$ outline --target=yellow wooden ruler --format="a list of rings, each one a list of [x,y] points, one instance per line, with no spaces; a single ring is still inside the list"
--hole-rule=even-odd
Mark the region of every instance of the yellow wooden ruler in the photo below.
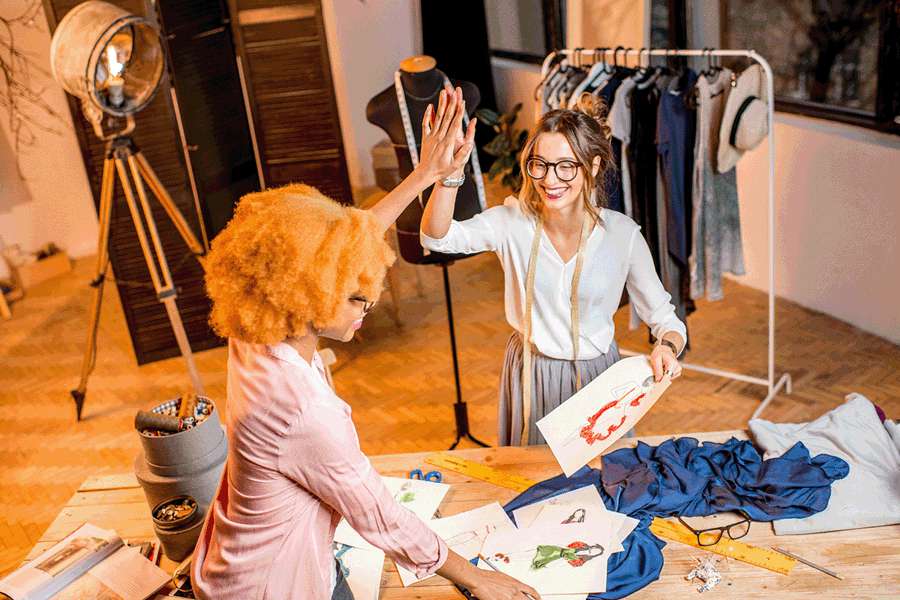
[[[659,537],[679,542],[702,550],[706,550],[782,574],[787,575],[798,562],[792,558],[773,550],[754,546],[728,538],[726,533],[717,544],[710,546],[700,546],[695,534],[679,523],[665,520],[657,517],[652,522],[650,530]]]
[[[505,473],[481,463],[471,461],[452,455],[440,453],[428,457],[424,460],[430,464],[450,470],[503,487],[521,492],[534,485],[536,481],[517,475]]]
[[[655,518],[650,527],[651,531],[657,536],[721,555],[776,572],[787,575],[798,562],[794,559],[770,549],[754,546],[730,539],[725,535],[717,544],[710,546],[700,546],[695,535],[681,524],[659,518]],[[503,472],[481,463],[442,453],[430,456],[425,459],[427,463],[503,487],[521,492],[534,485],[536,481],[520,476]]]

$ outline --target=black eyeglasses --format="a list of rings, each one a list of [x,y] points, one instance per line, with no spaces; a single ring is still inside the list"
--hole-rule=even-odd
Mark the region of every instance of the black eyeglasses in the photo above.
[[[696,535],[699,546],[712,546],[716,544],[721,540],[723,533],[727,533],[729,538],[733,540],[739,539],[745,536],[749,533],[751,522],[750,516],[740,511],[738,512],[744,517],[739,521],[728,525],[699,530],[695,529],[680,517],[678,517],[678,521]]]
[[[577,176],[580,165],[578,162],[566,159],[555,162],[550,162],[538,157],[531,157],[526,162],[526,173],[533,179],[539,180],[545,178],[552,166],[556,176],[560,181],[567,182],[572,180]]]
[[[374,301],[369,301],[366,297],[362,296],[351,296],[349,300],[359,302],[363,304],[363,314],[369,313],[375,305],[377,303]]]

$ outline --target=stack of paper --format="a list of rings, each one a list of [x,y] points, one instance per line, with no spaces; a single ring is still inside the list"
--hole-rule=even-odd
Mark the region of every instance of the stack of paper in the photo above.
[[[533,587],[544,597],[584,598],[587,594],[606,592],[607,561],[612,554],[623,550],[622,543],[639,522],[625,515],[607,510],[595,486],[589,486],[516,510],[513,514],[519,527],[513,531],[494,532],[485,541],[481,554],[495,568]]]
[[[334,552],[356,600],[378,600],[385,553],[371,545],[342,518],[335,532]],[[384,483],[392,493],[396,501],[425,521],[429,522],[449,489],[449,485],[427,481],[389,477],[383,477]]]
[[[513,511],[516,525],[497,502],[445,518],[430,519],[450,486],[414,480],[385,478],[385,482],[399,501],[410,508],[458,554],[468,560],[483,556],[497,569],[535,588],[545,600],[583,600],[588,594],[606,591],[607,562],[610,555],[623,550],[622,543],[639,522],[625,515],[607,510],[597,489],[593,486],[584,487]],[[357,600],[378,600],[384,553],[370,545],[343,521],[335,537],[335,553]],[[398,566],[398,573],[405,587],[427,578],[420,579],[412,572]],[[484,569],[492,568],[481,561],[478,565]]]

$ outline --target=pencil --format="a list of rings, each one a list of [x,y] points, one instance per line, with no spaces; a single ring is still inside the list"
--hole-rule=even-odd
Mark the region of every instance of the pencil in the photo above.
[[[485,557],[479,553],[478,558],[486,564],[492,569],[497,572],[502,572],[495,566]],[[530,600],[535,600],[534,597],[527,593],[523,592],[524,595]]]
[[[790,557],[804,564],[840,580],[844,579],[835,572],[798,556],[781,548],[773,547],[774,550],[780,553]]]

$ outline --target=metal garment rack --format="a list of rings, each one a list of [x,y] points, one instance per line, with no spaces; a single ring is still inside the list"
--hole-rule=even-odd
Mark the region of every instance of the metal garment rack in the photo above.
[[[774,177],[775,169],[774,119],[774,104],[773,73],[770,65],[764,58],[753,50],[722,49],[666,49],[662,48],[620,49],[564,49],[549,54],[543,62],[541,72],[541,80],[545,81],[552,59],[560,54],[570,58],[576,55],[593,57],[602,52],[604,60],[607,54],[641,57],[645,56],[682,57],[743,57],[751,59],[759,63],[765,72],[767,93],[768,149],[769,174],[768,179],[768,247],[769,262],[768,281],[768,371],[766,379],[745,374],[686,363],[681,364],[684,369],[767,387],[767,395],[754,412],[751,419],[758,417],[783,387],[786,394],[790,394],[792,390],[792,380],[789,373],[782,374],[776,381],[775,360],[775,249],[774,241],[775,221],[774,203],[775,197]],[[638,355],[642,353],[620,349],[622,355]]]

